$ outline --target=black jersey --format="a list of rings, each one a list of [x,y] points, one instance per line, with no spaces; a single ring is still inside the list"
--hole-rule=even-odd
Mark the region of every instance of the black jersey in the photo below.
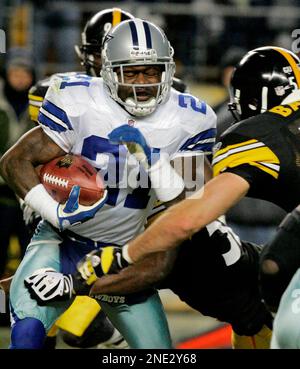
[[[214,176],[224,172],[231,172],[239,175],[249,182],[250,189],[247,195],[248,196],[267,200],[281,207],[286,211],[290,211],[300,203],[300,101],[285,105],[277,106],[267,112],[248,119],[234,125],[223,134],[220,141],[215,147],[218,150],[214,152],[213,163]]]
[[[261,301],[258,286],[258,266],[260,247],[250,243],[240,241],[230,228],[216,221],[194,235],[191,239],[184,242],[179,246],[177,256],[173,268],[167,277],[159,284],[159,288],[169,288],[191,307],[205,315],[213,317],[231,324],[235,332],[241,335],[252,335],[258,332],[265,323],[270,326],[272,319],[271,315]]]

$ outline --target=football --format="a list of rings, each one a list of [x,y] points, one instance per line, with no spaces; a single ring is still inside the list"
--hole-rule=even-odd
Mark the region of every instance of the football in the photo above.
[[[39,171],[40,182],[43,184],[47,191],[54,199],[60,203],[65,203],[69,196],[71,190],[74,185],[79,185],[81,189],[80,192],[79,202],[81,205],[90,206],[103,197],[105,186],[103,181],[100,175],[95,168],[82,157],[78,155],[67,154],[63,156],[56,158],[42,166]]]

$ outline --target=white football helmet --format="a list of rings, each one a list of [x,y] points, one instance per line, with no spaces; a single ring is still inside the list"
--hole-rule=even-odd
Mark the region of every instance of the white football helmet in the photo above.
[[[125,108],[131,114],[137,116],[144,116],[150,114],[156,109],[157,105],[166,101],[169,96],[175,69],[175,64],[173,60],[174,51],[164,33],[161,29],[152,23],[135,17],[134,19],[122,22],[111,30],[106,36],[104,41],[102,55],[103,62],[101,74],[105,83],[108,87],[111,97]],[[140,65],[155,65],[162,66],[163,70],[160,83],[152,84],[129,84],[124,82],[123,68],[127,66],[137,66]],[[138,101],[136,91],[136,87],[150,87],[158,86],[156,97],[153,97],[146,101]],[[124,101],[118,96],[118,90],[120,86],[128,86],[132,87],[134,96],[128,98]],[[116,68],[120,68],[120,82],[116,72]]]

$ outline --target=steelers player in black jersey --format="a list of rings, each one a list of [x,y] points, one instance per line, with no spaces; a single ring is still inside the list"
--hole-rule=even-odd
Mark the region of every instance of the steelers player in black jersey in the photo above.
[[[251,243],[242,241],[235,233],[220,220],[216,220],[184,242],[174,250],[154,253],[115,274],[106,275],[98,279],[90,291],[90,295],[97,299],[101,300],[107,295],[124,295],[140,291],[151,286],[162,289],[171,289],[179,298],[201,314],[215,318],[220,321],[230,323],[232,327],[232,347],[238,349],[269,349],[273,317],[261,300],[257,281],[258,275],[259,255],[262,247]],[[100,252],[100,259],[107,258]]]
[[[222,137],[221,146],[214,156],[214,169],[215,175],[225,172],[235,174],[247,181],[249,186],[247,196],[261,198],[276,204],[288,212],[300,203],[300,163],[299,159],[300,149],[299,123],[300,113],[300,97],[299,88],[300,84],[299,61],[295,54],[279,48],[273,48],[269,50],[263,49],[256,54],[249,53],[248,60],[242,60],[232,79],[232,88],[233,102],[230,106],[238,121],[239,115],[242,119],[254,116],[235,125]],[[261,267],[260,280],[263,297],[271,310],[276,311],[283,292],[292,276],[298,268],[300,261],[300,254],[297,240],[293,230],[298,228],[299,212],[296,210],[283,221],[275,238],[267,244],[261,257]],[[247,90],[250,80],[255,81]]]
[[[203,191],[195,194],[170,208],[143,233],[122,248],[122,257],[129,263],[135,263],[149,254],[174,249],[220,216],[244,196],[255,197],[270,201],[291,213],[282,223],[275,238],[266,245],[261,256],[261,266],[260,281],[263,297],[267,304],[275,310],[279,303],[281,295],[299,266],[300,255],[299,241],[300,209],[293,210],[300,202],[300,83],[299,58],[289,50],[277,47],[262,47],[249,52],[243,57],[233,73],[231,84],[231,109],[238,121],[224,133],[216,146],[213,161],[214,178],[206,184]],[[297,273],[292,281],[292,289],[284,302],[294,307],[293,318],[297,320],[298,305],[298,278]],[[298,337],[297,325],[294,319],[289,319],[289,332],[295,332],[291,337]],[[203,251],[211,245],[199,242],[198,249]],[[202,254],[199,250],[200,260]]]
[[[300,83],[299,60],[296,55],[280,48],[270,48],[268,55],[263,48],[260,59],[255,55],[250,55],[242,60],[232,80],[232,88],[233,102],[230,107],[238,120],[239,116],[243,119],[254,116],[232,127],[222,139],[222,146],[214,157],[214,170],[216,175],[225,172],[230,172],[239,176],[246,180],[249,185],[247,196],[262,198],[278,205],[289,213],[280,225],[276,235],[265,246],[260,258],[260,280],[261,294],[269,308],[277,313],[274,323],[274,330],[271,348],[300,348],[298,308],[299,302],[298,290],[300,282],[299,270],[300,262],[300,204],[300,119]]]

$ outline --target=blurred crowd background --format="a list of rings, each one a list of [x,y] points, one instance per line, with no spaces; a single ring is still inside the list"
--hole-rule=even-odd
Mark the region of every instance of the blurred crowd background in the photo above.
[[[164,29],[175,51],[176,76],[183,79],[189,86],[192,93],[199,94],[218,110],[227,98],[227,88],[232,68],[245,52],[254,48],[266,45],[276,45],[298,52],[300,36],[300,0],[142,0],[105,1],[47,0],[0,0],[0,30],[4,30],[6,37],[6,53],[1,53],[3,46],[0,47],[0,76],[5,79],[7,70],[10,65],[17,63],[29,72],[27,85],[54,73],[82,70],[73,46],[81,44],[81,33],[87,20],[98,11],[106,8],[119,7],[138,17],[152,21]],[[225,114],[224,119],[229,115],[221,109],[220,114]]]
[[[242,48],[248,50],[263,45],[271,44],[291,48],[293,30],[297,29],[300,16],[300,0],[164,0],[84,1],[66,0],[62,1],[50,0],[0,0],[0,28],[6,31],[7,39],[7,49],[14,47],[23,47],[28,49],[31,53],[38,77],[55,72],[78,69],[78,61],[75,55],[73,45],[80,41],[80,33],[87,19],[101,9],[118,6],[130,12],[136,16],[150,20],[162,27],[166,32],[175,50],[175,55],[177,63],[177,74],[182,77],[198,81],[217,82],[220,72],[221,61],[225,54],[233,48]],[[4,64],[4,57],[0,62]]]
[[[189,91],[212,105],[218,116],[218,136],[232,121],[227,109],[228,96],[227,89],[232,69],[245,52],[256,47],[274,45],[292,49],[298,45],[297,38],[300,27],[300,0],[142,0],[106,1],[0,0],[0,27],[6,34],[6,52],[0,54],[0,156],[25,132],[33,126],[28,114],[28,90],[38,80],[54,73],[61,72],[82,70],[73,46],[81,42],[81,31],[89,17],[104,8],[119,7],[138,17],[152,21],[164,29],[174,49],[177,68],[176,74],[188,85]],[[19,204],[12,192],[0,179],[0,277],[11,275],[19,263],[28,240],[28,236]],[[227,215],[228,221],[243,238],[255,242],[262,243],[267,240],[284,214],[272,205],[246,199]]]

